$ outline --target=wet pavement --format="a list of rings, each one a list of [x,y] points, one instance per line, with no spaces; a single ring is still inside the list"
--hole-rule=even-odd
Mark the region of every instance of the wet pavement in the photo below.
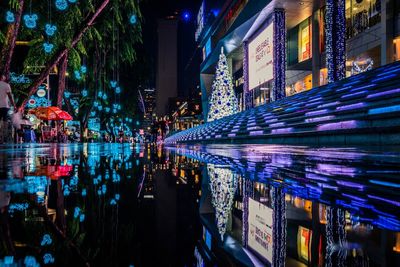
[[[400,266],[400,150],[393,148],[377,150],[349,148],[313,148],[294,146],[248,145],[218,145],[177,147],[165,149],[148,145],[112,144],[92,144],[32,144],[0,146],[0,266],[250,266]]]

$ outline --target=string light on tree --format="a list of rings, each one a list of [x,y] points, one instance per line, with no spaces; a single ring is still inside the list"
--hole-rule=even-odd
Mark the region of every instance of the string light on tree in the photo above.
[[[83,97],[87,97],[88,95],[88,91],[85,89],[83,89],[82,92],[81,92]]]
[[[68,4],[67,0],[56,0],[55,3],[57,9],[61,11],[63,11],[67,9],[68,8]]]
[[[235,114],[239,111],[238,103],[233,89],[232,79],[229,72],[228,67],[227,60],[222,47],[216,72],[216,76],[212,86],[212,92],[209,103],[209,109],[207,118],[207,122],[210,122],[228,116]]]
[[[48,54],[51,53],[54,47],[54,45],[50,43],[44,42],[46,43],[43,43],[44,52]]]
[[[212,164],[208,164],[207,168],[210,179],[210,185],[212,197],[212,204],[215,209],[215,214],[218,230],[222,241],[226,230],[228,220],[231,213],[234,197],[237,188],[238,180],[238,176],[231,169],[218,167]]]
[[[26,27],[30,29],[32,29],[36,28],[37,24],[37,20],[38,18],[37,14],[27,14],[23,16],[24,22]]]
[[[9,11],[7,11],[6,14],[6,21],[9,23],[14,23],[15,21],[15,16],[13,12]]]
[[[57,29],[58,28],[54,25],[50,24],[46,24],[45,27],[45,32],[47,36],[53,36],[55,33]]]
[[[129,21],[131,25],[132,24],[133,25],[137,23],[137,16],[134,14],[133,13],[130,17]]]

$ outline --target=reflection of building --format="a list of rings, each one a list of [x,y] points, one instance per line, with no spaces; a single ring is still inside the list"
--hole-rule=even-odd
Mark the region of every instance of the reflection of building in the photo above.
[[[178,107],[172,112],[172,131],[179,131],[184,130],[200,125],[202,122],[202,116],[201,118],[202,113],[201,104],[199,100],[189,99],[179,99],[175,101]]]
[[[145,88],[143,94],[144,109],[143,114],[144,112],[143,119],[143,129],[148,132],[150,133],[153,120],[153,116],[156,102],[156,96],[155,89],[153,88]]]
[[[250,1],[246,0],[216,1],[204,0],[200,8],[196,34],[196,39],[203,52],[203,61],[200,67],[200,78],[203,108],[206,118],[209,96],[221,46],[226,50],[230,71],[233,75],[238,99],[241,107],[251,108],[284,96],[288,96],[328,83],[328,74],[333,77],[333,68],[345,68],[345,75],[349,76],[399,60],[400,50],[400,10],[398,1],[393,0],[385,1],[379,0],[301,1],[289,0],[281,1],[271,0]],[[330,61],[342,53],[347,60],[339,62]],[[333,11],[335,25],[343,25],[343,27],[330,27],[331,16]],[[344,40],[339,44],[331,45],[330,40]],[[284,75],[282,80],[278,75]]]

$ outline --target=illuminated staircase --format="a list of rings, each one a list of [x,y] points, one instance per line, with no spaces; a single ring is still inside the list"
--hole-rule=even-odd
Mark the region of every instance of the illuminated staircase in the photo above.
[[[400,144],[400,63],[397,62],[374,70],[350,77],[341,81],[317,88],[271,103],[264,105],[172,135],[165,140],[166,144],[189,143],[264,143],[330,145],[387,145]]]

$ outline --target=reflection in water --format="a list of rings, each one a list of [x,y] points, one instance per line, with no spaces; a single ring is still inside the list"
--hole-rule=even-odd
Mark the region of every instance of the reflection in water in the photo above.
[[[381,153],[352,149],[313,149],[302,147],[209,145],[168,149],[117,144],[45,145],[0,146],[0,265],[9,262],[34,265],[79,266],[88,264],[97,266],[239,266],[400,266],[400,196],[399,189],[400,158],[398,153],[390,152]]]
[[[299,266],[303,264],[311,266],[394,266],[400,264],[397,241],[400,234],[399,194],[396,189],[398,184],[400,158],[398,154],[361,151],[354,149],[322,149],[316,150],[299,147],[255,146],[238,146],[230,148],[228,146],[209,145],[202,147],[189,147],[169,148],[177,153],[206,163],[212,192],[215,192],[215,166],[230,166],[230,172],[223,168],[224,180],[237,179],[237,189],[228,195],[234,196],[230,211],[213,205],[217,224],[211,224],[207,218],[210,211],[205,208],[208,198],[215,199],[214,193],[210,196],[204,195],[200,208],[203,230],[202,246],[198,246],[196,254],[200,262],[211,262],[217,259],[221,248],[236,262],[248,266],[270,265],[275,266]],[[221,243],[213,228],[217,228],[220,234],[219,214],[223,209],[226,234]],[[212,243],[207,236],[209,232],[213,234]],[[206,193],[206,187],[201,190]],[[223,185],[220,190],[227,187]]]
[[[215,209],[215,213],[218,230],[222,241],[224,236],[230,215],[232,207],[234,195],[236,191],[237,187],[238,179],[236,175],[230,169],[216,166],[211,164],[208,164],[207,168],[210,179],[210,183],[212,198],[212,203]]]

